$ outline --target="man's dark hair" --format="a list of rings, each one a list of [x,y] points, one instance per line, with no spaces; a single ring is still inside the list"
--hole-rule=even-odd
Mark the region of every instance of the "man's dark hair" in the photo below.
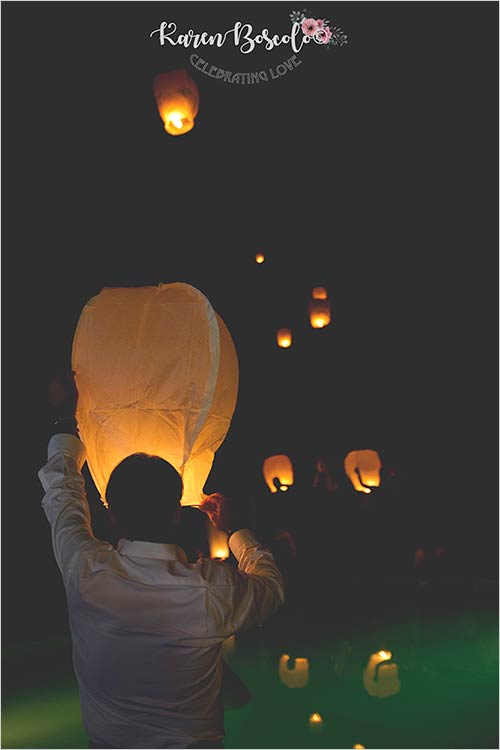
[[[157,542],[174,542],[175,519],[183,489],[182,480],[176,469],[162,458],[141,453],[136,453],[126,458],[116,466],[111,475],[106,490],[106,500],[114,522],[124,536],[131,540],[137,540]]]

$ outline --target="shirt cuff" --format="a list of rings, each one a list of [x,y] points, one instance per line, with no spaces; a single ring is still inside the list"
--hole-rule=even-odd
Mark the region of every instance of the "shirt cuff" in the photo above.
[[[261,546],[260,544],[253,534],[249,529],[240,529],[232,534],[229,539],[229,546],[233,554],[238,561],[247,547],[257,547]]]
[[[47,459],[49,462],[51,458],[58,453],[62,453],[75,459],[76,463],[80,470],[86,458],[86,450],[84,445],[79,438],[73,435],[64,433],[60,433],[53,436],[50,440],[48,446],[48,454]]]

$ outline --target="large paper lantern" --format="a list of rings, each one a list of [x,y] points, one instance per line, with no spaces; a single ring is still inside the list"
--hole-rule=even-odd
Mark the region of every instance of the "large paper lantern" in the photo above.
[[[380,698],[386,698],[400,693],[400,683],[397,664],[393,662],[388,663],[392,658],[391,652],[384,651],[380,651],[371,655],[368,663],[363,673],[363,684],[367,692],[372,696]]]
[[[288,665],[290,660],[290,655],[284,654],[280,657],[279,666],[279,677],[281,682],[290,688],[303,688],[309,683],[309,660],[306,658],[295,658],[293,664],[293,668],[290,669]]]
[[[263,472],[265,481],[272,493],[278,492],[278,489],[282,491],[287,491],[290,486],[294,484],[294,477],[293,466],[289,457],[283,454],[278,454],[266,458],[263,464]]]
[[[172,135],[179,135],[189,132],[194,126],[194,122],[199,106],[199,93],[193,80],[184,69],[178,69],[155,76],[153,87],[159,113],[164,123],[165,130]]]
[[[372,487],[379,487],[381,482],[380,477],[380,471],[382,464],[378,453],[374,450],[359,450],[349,452],[346,457],[344,463],[345,472],[351,481],[355,489],[361,492],[370,493]]]
[[[284,348],[289,348],[292,343],[292,333],[290,329],[286,328],[282,328],[277,331],[277,342],[279,347]]]
[[[214,455],[227,434],[236,403],[238,387],[238,362],[231,335],[202,292],[187,284],[173,283],[158,286],[131,288],[106,288],[88,302],[81,313],[73,341],[72,365],[79,394],[77,413],[80,434],[86,446],[89,470],[104,503],[107,483],[113,468],[128,455],[138,452],[161,456],[175,466],[184,480],[183,505],[198,505],[204,497],[203,488],[213,463]]]

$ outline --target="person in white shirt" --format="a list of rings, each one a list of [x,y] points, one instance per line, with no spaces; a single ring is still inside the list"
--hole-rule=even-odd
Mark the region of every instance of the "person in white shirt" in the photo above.
[[[175,524],[179,516],[182,481],[175,469],[161,458],[138,455],[128,458],[113,471],[106,493],[112,517],[123,532],[117,548],[93,536],[82,471],[86,449],[77,436],[76,422],[60,423],[48,446],[48,461],[38,474],[45,491],[42,506],[51,525],[54,554],[64,580],[72,638],[74,667],[79,687],[83,723],[90,740],[90,747],[129,748],[223,748],[224,725],[221,692],[222,671],[221,642],[242,628],[262,624],[284,601],[284,582],[272,554],[262,547],[249,529],[239,528],[230,502],[218,494],[211,497],[204,508],[217,527],[229,533],[229,546],[238,562],[238,568],[216,560],[204,559],[189,564],[182,549],[175,544]]]

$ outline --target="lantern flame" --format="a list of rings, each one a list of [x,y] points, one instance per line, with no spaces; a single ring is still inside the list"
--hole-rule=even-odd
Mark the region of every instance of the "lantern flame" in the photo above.
[[[323,720],[320,714],[318,713],[313,713],[310,717],[309,721],[314,724],[321,723]]]
[[[383,650],[382,650],[378,652],[378,656],[379,656],[384,660],[389,660],[392,658],[392,654],[391,652],[387,652]]]
[[[262,253],[258,253],[255,258],[256,262],[259,264],[263,263],[265,259],[265,257]]]
[[[282,484],[281,486],[280,484],[280,490],[284,492],[288,490],[289,486],[287,485]]]
[[[176,128],[180,130],[186,125],[187,118],[183,116],[180,112],[176,111],[169,113],[166,117],[165,130],[169,131],[169,124],[172,124]]]

